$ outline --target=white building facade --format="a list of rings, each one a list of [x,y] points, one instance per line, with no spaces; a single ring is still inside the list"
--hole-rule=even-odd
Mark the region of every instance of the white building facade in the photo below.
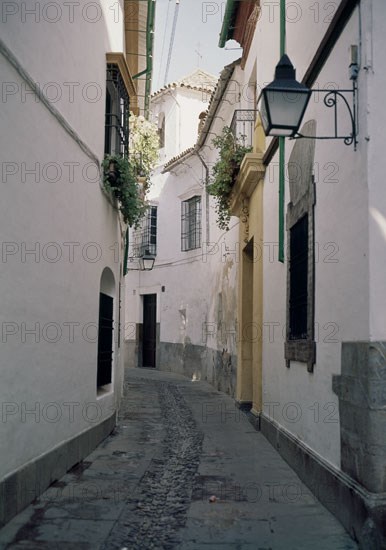
[[[262,264],[262,320],[256,320],[256,338],[261,341],[262,369],[252,369],[253,385],[261,392],[254,396],[245,389],[241,401],[250,406],[258,426],[326,506],[336,514],[362,548],[385,548],[386,487],[385,406],[385,287],[384,268],[386,196],[383,184],[384,156],[381,150],[385,128],[386,111],[381,97],[385,77],[380,56],[385,47],[385,37],[381,29],[386,20],[386,7],[380,0],[301,3],[284,2],[285,22],[280,16],[279,4],[263,1],[251,3],[247,14],[242,3],[228,1],[222,34],[224,39],[235,38],[244,46],[243,73],[239,88],[246,108],[254,109],[261,89],[273,80],[275,66],[280,58],[280,35],[286,27],[286,51],[296,69],[296,78],[311,88],[347,90],[346,97],[356,123],[354,143],[346,144],[343,139],[316,139],[334,135],[334,109],[325,105],[323,93],[312,95],[299,132],[314,139],[285,140],[283,194],[279,195],[281,158],[277,138],[262,138],[262,129],[257,128],[256,146],[258,150],[255,189],[260,189],[264,245],[254,259]],[[338,97],[337,116],[340,136],[349,136],[353,131],[348,107]],[[304,289],[300,310],[295,306],[299,287]],[[257,88],[255,94],[245,93],[253,82]],[[354,82],[349,78],[357,68],[358,76]],[[297,263],[296,254],[303,255],[303,262]],[[258,215],[255,208],[250,210],[249,217]],[[357,87],[355,101],[352,94],[353,85]]]
[[[129,64],[134,68],[138,60],[133,54],[141,49],[138,33],[128,24],[150,17],[146,3],[117,1],[114,11],[101,1],[71,7],[43,1],[29,7],[24,3],[3,3],[0,49],[2,91],[1,126],[8,129],[1,136],[2,199],[1,203],[2,261],[0,287],[3,298],[1,313],[2,340],[0,353],[1,371],[0,399],[2,408],[0,428],[0,525],[8,520],[95,448],[114,428],[117,407],[122,390],[123,375],[121,326],[123,322],[124,283],[122,273],[125,227],[118,212],[116,201],[104,190],[101,163],[105,154],[124,152],[127,140],[123,121],[131,108],[138,113],[137,90]]]
[[[184,374],[194,380],[207,380],[217,388],[234,395],[236,383],[236,357],[238,230],[238,220],[232,217],[229,233],[217,228],[213,197],[209,196],[207,188],[217,153],[211,141],[232,118],[232,108],[224,104],[219,108],[220,98],[232,84],[232,77],[238,65],[225,68],[219,80],[199,69],[177,83],[172,84],[153,94],[151,106],[154,119],[158,122],[161,137],[160,164],[153,177],[148,199],[156,219],[154,223],[153,246],[149,239],[149,221],[145,222],[141,230],[131,235],[129,270],[125,285],[130,288],[126,302],[126,322],[127,366],[152,367]],[[147,248],[156,255],[153,271],[138,271],[137,257],[142,252]]]

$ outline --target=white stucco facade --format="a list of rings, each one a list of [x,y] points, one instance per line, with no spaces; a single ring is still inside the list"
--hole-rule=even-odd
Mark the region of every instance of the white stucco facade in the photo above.
[[[0,482],[19,470],[32,464],[113,416],[121,394],[123,378],[119,325],[124,319],[119,307],[119,297],[124,297],[124,288],[121,280],[124,230],[114,203],[103,188],[100,164],[104,155],[106,84],[106,53],[125,51],[123,1],[116,3],[117,13],[96,2],[82,10],[82,5],[70,7],[44,1],[35,4],[35,13],[24,13],[26,5],[11,4],[1,23],[1,52],[0,57],[2,90],[1,127],[9,129],[1,135],[2,199],[0,209],[2,224],[1,326],[2,330],[0,400],[2,404],[2,420],[0,424]],[[114,339],[112,353],[112,383],[97,391],[97,374],[99,299],[100,291],[113,298]],[[71,466],[84,457],[80,454],[72,461],[60,460],[60,466]],[[39,492],[39,482],[30,475],[31,484]],[[19,506],[25,504],[28,495],[23,494]],[[49,99],[42,101],[39,91]],[[30,82],[37,84],[34,91]]]
[[[235,391],[230,382],[220,381],[221,376],[216,365],[218,353],[225,362],[235,360],[236,348],[237,303],[238,219],[232,218],[228,233],[217,228],[214,200],[206,191],[206,177],[210,175],[217,153],[212,143],[214,135],[221,132],[223,126],[230,123],[234,107],[224,102],[210,129],[210,134],[198,152],[202,159],[194,152],[187,153],[178,160],[178,155],[196,143],[198,135],[199,116],[208,109],[209,91],[175,87],[156,95],[152,102],[153,119],[158,120],[159,113],[165,113],[165,147],[160,150],[160,166],[152,177],[152,185],[148,194],[149,204],[157,206],[157,254],[154,268],[151,272],[132,271],[126,276],[126,286],[131,289],[127,292],[126,311],[126,340],[132,351],[137,345],[137,355],[130,353],[127,366],[140,366],[140,342],[135,342],[135,325],[143,323],[143,294],[157,293],[157,322],[159,326],[159,352],[156,367],[166,370],[182,372],[196,379],[205,378],[229,393]],[[195,196],[201,199],[201,244],[197,247],[183,252],[181,245],[181,203]],[[174,157],[176,162],[164,172],[165,163]]]
[[[352,85],[348,75],[350,45],[359,46],[358,109],[359,129],[357,151],[340,141],[315,141],[314,175],[316,192],[315,217],[315,326],[316,360],[313,373],[307,372],[305,364],[293,361],[288,369],[283,355],[286,336],[287,264],[278,261],[278,201],[279,153],[275,155],[266,169],[264,184],[264,320],[262,329],[263,339],[263,410],[265,414],[318,454],[336,467],[340,467],[340,424],[338,398],[332,388],[332,376],[341,372],[341,343],[385,339],[383,271],[382,248],[385,242],[384,224],[386,204],[382,187],[383,155],[379,150],[382,141],[384,109],[380,95],[383,88],[383,72],[376,64],[376,52],[382,51],[383,37],[378,23],[385,15],[383,3],[368,1],[356,8],[317,78],[313,88],[331,88],[350,89]],[[287,52],[297,71],[297,81],[302,79],[337,8],[326,1],[314,4],[303,2],[290,5],[287,10]],[[274,68],[279,59],[279,6],[274,18],[272,3],[261,1],[261,12],[245,67],[241,88],[248,91],[248,82],[256,82],[257,93],[273,79]],[[316,120],[316,135],[331,135],[333,117],[323,103],[323,96],[313,95],[303,121]],[[351,133],[344,107],[339,114],[342,132]],[[286,162],[289,162],[295,141],[286,140]],[[285,210],[290,199],[288,175],[286,170],[285,189]],[[245,108],[254,108],[249,94],[243,93]],[[286,251],[288,234],[286,230],[284,251]]]

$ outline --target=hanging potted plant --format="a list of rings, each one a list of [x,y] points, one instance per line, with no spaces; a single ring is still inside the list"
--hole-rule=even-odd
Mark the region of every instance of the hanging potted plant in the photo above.
[[[106,177],[110,185],[112,185],[116,184],[119,179],[118,160],[114,157],[110,156],[108,161],[110,162],[106,163],[106,168],[104,168],[105,174],[106,172]]]
[[[219,150],[219,158],[212,170],[212,181],[208,188],[209,193],[216,198],[217,226],[223,230],[229,230],[229,223],[231,215],[230,210],[230,204],[232,195],[233,187],[240,169],[240,166],[245,154],[251,152],[253,148],[242,145],[235,137],[232,131],[229,127],[225,126],[221,134],[212,140],[213,145]]]
[[[146,210],[146,194],[150,186],[150,176],[158,160],[158,128],[143,117],[137,117],[131,113],[129,119],[129,154],[128,158],[118,155],[107,155],[102,163],[105,187],[119,200],[119,208],[125,222],[132,226],[137,227]]]
[[[139,188],[134,170],[130,163],[126,158],[116,155],[108,155],[104,160],[102,164],[104,173],[104,182],[105,186],[116,198],[119,202],[119,208],[125,222],[132,226],[137,226],[145,211],[146,207],[144,199]]]

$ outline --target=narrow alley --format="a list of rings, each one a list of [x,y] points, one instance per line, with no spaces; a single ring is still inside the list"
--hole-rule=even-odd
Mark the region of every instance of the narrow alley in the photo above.
[[[163,549],[198,550],[208,548],[212,550],[232,549],[277,550],[349,550],[357,547],[337,520],[324,508],[261,434],[253,428],[245,415],[236,408],[232,399],[204,382],[194,382],[183,376],[146,369],[126,369],[125,392],[120,408],[118,424],[111,435],[91,454],[52,486],[0,531],[0,548],[9,550],[122,549],[132,550]]]
[[[386,550],[386,154],[385,0],[228,0],[221,2],[186,0],[102,0],[78,2],[1,1],[0,76],[1,267],[0,272],[0,550],[351,550]]]

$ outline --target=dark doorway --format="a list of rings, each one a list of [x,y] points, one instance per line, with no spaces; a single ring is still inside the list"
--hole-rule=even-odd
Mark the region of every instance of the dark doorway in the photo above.
[[[149,294],[143,296],[143,331],[142,366],[145,367],[156,368],[156,308],[157,294]]]
[[[97,375],[97,387],[110,384],[112,380],[112,364],[113,342],[113,298],[100,292],[99,317],[98,346]]]

